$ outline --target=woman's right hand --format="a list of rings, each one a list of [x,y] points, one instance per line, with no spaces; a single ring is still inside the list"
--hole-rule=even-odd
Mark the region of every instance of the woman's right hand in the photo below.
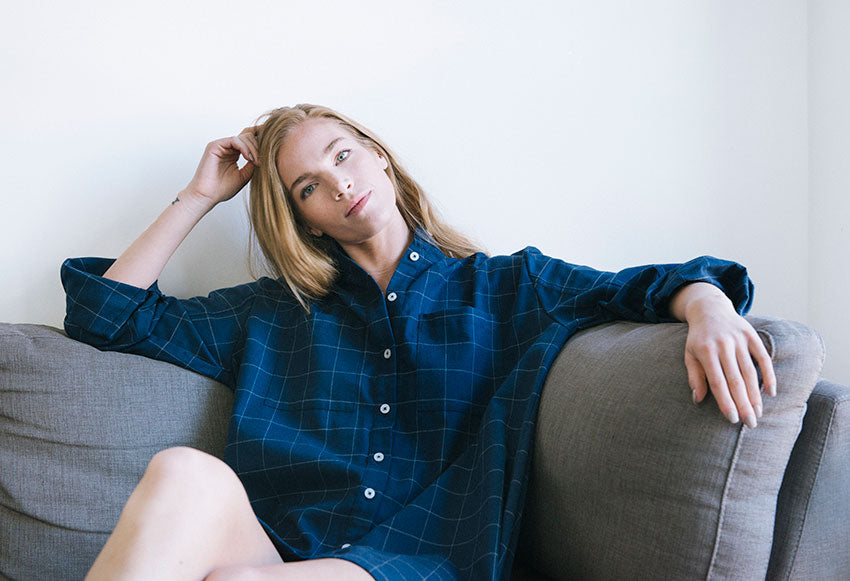
[[[219,139],[208,144],[192,180],[178,196],[108,269],[103,276],[107,278],[145,289],[158,279],[165,265],[180,244],[203,216],[217,204],[233,197],[248,183],[259,161],[256,128],[250,127],[237,136]],[[237,164],[240,154],[249,161],[240,169]]]
[[[194,176],[179,197],[184,198],[188,197],[210,208],[221,202],[231,199],[248,183],[259,161],[259,148],[254,127],[248,127],[238,135],[215,140],[207,145]],[[248,162],[240,169],[237,164],[241,154]]]

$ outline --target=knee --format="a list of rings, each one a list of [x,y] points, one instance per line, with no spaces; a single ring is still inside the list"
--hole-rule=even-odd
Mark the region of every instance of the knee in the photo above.
[[[157,452],[149,463],[142,480],[146,486],[170,491],[179,496],[192,495],[201,500],[207,492],[219,494],[233,488],[241,489],[241,484],[233,470],[221,460],[202,451],[187,447],[173,447]]]

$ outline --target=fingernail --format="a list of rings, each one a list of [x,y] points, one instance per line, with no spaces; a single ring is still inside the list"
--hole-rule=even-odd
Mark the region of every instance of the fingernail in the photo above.
[[[768,391],[769,395],[773,397],[777,396],[776,395],[776,386],[777,385],[773,384],[769,386]]]
[[[252,155],[250,154],[248,154],[248,158],[253,164],[254,160],[254,159]]]
[[[694,404],[698,404],[697,397],[697,392],[694,390],[692,390],[692,400]]]
[[[737,424],[740,420],[739,416],[736,410],[732,410],[729,414],[729,421],[733,424]]]
[[[763,409],[761,405],[757,404],[754,407],[755,412],[757,418],[761,418],[763,414]]]
[[[747,415],[744,419],[744,423],[748,428],[753,429],[757,427],[757,421],[754,415]]]

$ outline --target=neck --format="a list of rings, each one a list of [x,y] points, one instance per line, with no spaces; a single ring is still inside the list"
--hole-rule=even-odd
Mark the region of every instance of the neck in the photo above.
[[[371,276],[385,293],[395,270],[403,255],[413,238],[413,234],[399,214],[397,220],[393,220],[385,229],[366,241],[355,244],[341,244],[347,254]]]

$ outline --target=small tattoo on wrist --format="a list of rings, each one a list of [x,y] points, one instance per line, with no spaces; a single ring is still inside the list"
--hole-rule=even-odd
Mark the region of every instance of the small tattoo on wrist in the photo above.
[[[180,202],[179,196],[177,196],[171,203],[171,205],[173,205],[179,202]]]

